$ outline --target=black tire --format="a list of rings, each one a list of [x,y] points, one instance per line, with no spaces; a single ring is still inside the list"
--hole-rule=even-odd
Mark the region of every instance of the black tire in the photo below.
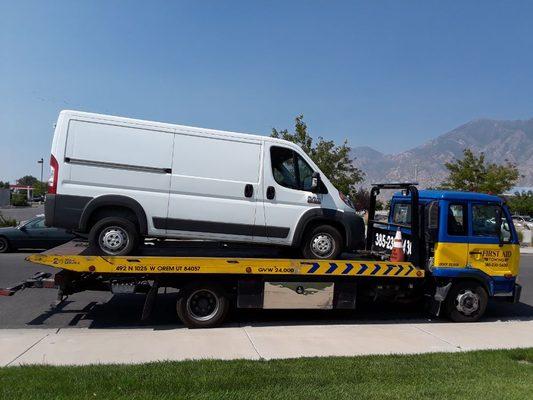
[[[0,237],[0,253],[6,253],[10,251],[11,249],[9,241],[4,237]]]
[[[92,248],[101,253],[106,255],[117,256],[121,256],[131,254],[137,247],[139,243],[140,237],[139,231],[134,223],[127,219],[119,217],[105,217],[94,224],[89,233],[89,242]]]
[[[479,283],[475,281],[465,281],[463,282],[458,282],[453,284],[445,300],[445,310],[448,317],[455,322],[474,322],[479,320],[485,312],[488,302],[488,294],[484,287]]]
[[[192,329],[201,328],[211,328],[220,325],[224,320],[229,309],[230,303],[223,289],[219,286],[215,284],[198,284],[188,286],[181,290],[176,307],[178,316],[185,326]]]
[[[320,225],[310,230],[304,237],[301,249],[303,257],[307,259],[336,259],[342,251],[343,245],[343,240],[339,231],[335,228],[329,225]]]

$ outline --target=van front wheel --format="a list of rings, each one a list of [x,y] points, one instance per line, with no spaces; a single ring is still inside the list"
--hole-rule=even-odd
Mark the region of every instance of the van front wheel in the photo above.
[[[304,238],[302,246],[302,253],[305,259],[334,259],[338,257],[342,250],[342,236],[336,228],[328,225],[321,225],[312,229]]]
[[[91,229],[89,235],[89,242],[92,247],[107,255],[116,256],[128,255],[138,246],[140,236],[134,223],[124,218],[116,217],[107,217],[98,221]]]

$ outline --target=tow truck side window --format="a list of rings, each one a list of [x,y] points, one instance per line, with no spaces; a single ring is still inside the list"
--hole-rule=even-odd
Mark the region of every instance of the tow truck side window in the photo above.
[[[411,225],[411,205],[408,203],[396,203],[394,206],[392,222],[395,224],[406,225]]]
[[[459,236],[466,236],[468,231],[467,230],[467,209],[465,204],[450,204],[448,209],[447,230],[448,235]]]
[[[497,218],[501,215],[502,220],[501,229],[502,239],[507,243],[511,238],[509,224],[500,206],[499,205],[477,204],[472,205],[472,231],[474,236],[481,236],[485,237],[498,236],[497,231]]]

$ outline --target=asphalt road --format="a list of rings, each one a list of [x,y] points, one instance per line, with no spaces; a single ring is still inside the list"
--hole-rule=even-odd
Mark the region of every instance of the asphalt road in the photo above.
[[[108,328],[143,327],[150,326],[156,329],[170,329],[180,325],[175,312],[176,293],[161,293],[158,297],[157,303],[150,320],[145,323],[139,321],[144,299],[144,295],[116,295],[100,292],[84,292],[70,296],[59,309],[50,308],[56,297],[56,291],[52,289],[27,289],[9,297],[0,297],[0,328]],[[357,324],[378,322],[412,322],[429,321],[424,312],[420,307],[390,304],[378,306],[364,306],[356,311],[300,311],[246,310],[236,310],[230,316],[227,325],[245,324],[252,325],[268,325],[332,323]],[[519,281],[523,287],[521,303],[517,304],[498,302],[491,302],[486,313],[485,321],[504,320],[533,320],[533,255],[522,255]],[[0,287],[10,286],[40,271],[56,272],[57,270],[29,263],[23,259],[30,253],[0,254]]]
[[[0,208],[0,212],[4,217],[13,218],[19,222],[23,221],[28,220],[40,214],[44,214],[44,205],[34,205],[36,206],[24,207],[18,207]]]

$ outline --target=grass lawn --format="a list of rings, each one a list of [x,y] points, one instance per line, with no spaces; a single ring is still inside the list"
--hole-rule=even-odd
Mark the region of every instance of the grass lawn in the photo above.
[[[7,399],[176,399],[308,399],[420,399],[425,398],[452,399],[533,399],[533,348],[528,349],[398,356],[372,356],[341,358],[332,357],[267,361],[206,361],[164,362],[134,365],[113,365],[69,367],[31,366],[0,368],[0,399]]]

